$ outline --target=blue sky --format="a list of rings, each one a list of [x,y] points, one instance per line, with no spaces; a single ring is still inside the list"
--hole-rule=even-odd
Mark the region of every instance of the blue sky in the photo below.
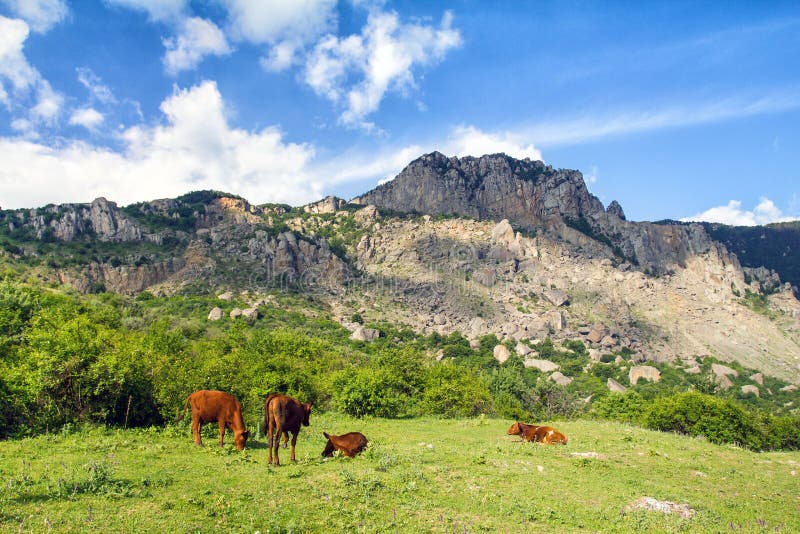
[[[582,171],[590,189],[606,204],[616,198],[632,220],[695,218],[738,224],[755,224],[800,217],[800,5],[796,2],[553,2],[262,0],[0,0],[0,207],[33,207],[49,203],[86,202],[100,195],[123,204],[211,188],[239,194],[255,203],[284,202],[299,205],[332,193],[349,199],[399,172],[411,160],[432,149],[458,156],[502,152]]]

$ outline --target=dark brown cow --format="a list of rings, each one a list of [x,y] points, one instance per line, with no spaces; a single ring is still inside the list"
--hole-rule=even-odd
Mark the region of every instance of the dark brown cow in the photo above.
[[[323,432],[323,434],[328,440],[322,455],[324,457],[332,457],[335,450],[340,451],[343,455],[351,458],[365,449],[368,444],[367,438],[362,434],[358,432],[351,432],[337,436]]]
[[[516,422],[508,429],[507,434],[512,435],[521,435],[524,441],[545,444],[561,444],[566,445],[568,441],[567,437],[562,433],[552,427],[546,426],[529,425],[521,422]]]
[[[295,462],[295,448],[298,434],[302,425],[309,426],[309,420],[312,404],[308,403],[301,403],[292,397],[282,394],[272,394],[267,397],[264,408],[265,418],[264,427],[267,431],[268,445],[269,449],[268,458],[268,463],[273,465],[273,454],[275,467],[280,465],[278,451],[281,434],[288,438],[287,432],[292,432],[290,460]]]
[[[187,399],[183,414],[176,419],[176,423],[180,421],[185,417],[187,408],[191,405],[192,413],[192,429],[196,445],[201,446],[201,428],[204,423],[218,422],[220,435],[220,447],[223,447],[225,430],[227,427],[233,432],[236,449],[244,450],[249,434],[243,422],[241,405],[236,398],[225,392],[212,390],[200,390],[191,394]]]

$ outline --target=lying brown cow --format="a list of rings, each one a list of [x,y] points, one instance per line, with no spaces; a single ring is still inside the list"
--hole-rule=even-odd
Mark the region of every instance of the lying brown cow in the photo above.
[[[567,444],[568,440],[566,436],[554,428],[547,426],[542,426],[530,425],[520,422],[516,422],[508,429],[507,434],[512,435],[521,435],[524,441],[545,444]]]
[[[271,394],[265,401],[264,411],[265,415],[264,428],[267,434],[269,451],[268,456],[268,463],[272,465],[274,453],[274,466],[280,466],[278,451],[280,438],[282,434],[286,440],[288,431],[292,433],[290,460],[295,462],[295,448],[298,434],[302,425],[309,426],[309,420],[312,404],[308,403],[301,403],[292,397],[281,394]]]
[[[323,434],[328,440],[322,455],[324,457],[332,457],[335,450],[340,451],[343,455],[351,458],[365,449],[368,444],[367,438],[362,434],[358,432],[350,432],[339,436],[333,435],[323,432]]]
[[[227,427],[233,432],[236,449],[244,450],[249,434],[243,422],[241,405],[236,398],[225,392],[210,390],[200,390],[191,394],[187,399],[183,414],[176,419],[176,423],[180,421],[185,417],[187,408],[191,405],[192,413],[192,429],[196,445],[201,446],[201,428],[204,423],[218,422],[220,435],[220,447],[223,447],[225,430]]]

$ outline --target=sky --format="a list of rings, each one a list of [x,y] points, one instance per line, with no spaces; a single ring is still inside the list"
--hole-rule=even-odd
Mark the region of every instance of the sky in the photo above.
[[[620,202],[629,220],[683,219],[752,225],[800,218],[800,2],[637,2],[440,0],[436,2],[360,0],[0,0],[0,207],[7,209],[86,201],[102,196],[121,205],[210,188],[240,195],[254,203],[278,202],[301,205],[331,194],[350,199],[395,176],[407,163],[434,149],[453,157],[502,152],[518,158],[540,159],[555,167],[581,170],[589,188],[605,204]]]

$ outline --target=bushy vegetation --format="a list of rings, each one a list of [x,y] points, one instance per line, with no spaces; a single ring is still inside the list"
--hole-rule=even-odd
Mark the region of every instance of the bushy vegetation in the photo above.
[[[249,426],[258,427],[266,394],[281,391],[314,403],[316,410],[333,410],[347,415],[404,418],[429,415],[444,417],[495,416],[528,422],[586,415],[624,421],[656,429],[706,436],[711,442],[734,442],[755,450],[800,447],[800,419],[791,410],[798,393],[783,389],[784,382],[764,376],[764,389],[773,392],[761,398],[738,393],[752,371],[730,363],[739,373],[729,393],[718,392],[710,374],[713,358],[704,359],[700,375],[687,374],[667,364],[655,364],[661,371],[661,382],[629,385],[626,370],[632,354],[625,350],[593,363],[580,340],[557,347],[549,338],[530,347],[542,358],[558,364],[563,373],[575,378],[568,387],[559,386],[535,368],[527,368],[516,354],[500,366],[491,353],[500,341],[493,335],[484,336],[475,350],[461,334],[422,336],[389,324],[371,324],[383,333],[374,343],[357,342],[311,297],[275,291],[255,321],[229,320],[226,313],[235,306],[244,307],[244,301],[221,301],[211,295],[184,295],[157,297],[145,292],[134,298],[111,294],[82,295],[21,281],[10,273],[0,284],[0,437],[35,434],[86,422],[128,427],[162,424],[175,418],[189,393],[198,389],[221,389],[241,399]],[[624,395],[610,394],[605,384],[609,377],[631,389]],[[206,319],[209,308],[222,306],[227,318],[216,323]]]

